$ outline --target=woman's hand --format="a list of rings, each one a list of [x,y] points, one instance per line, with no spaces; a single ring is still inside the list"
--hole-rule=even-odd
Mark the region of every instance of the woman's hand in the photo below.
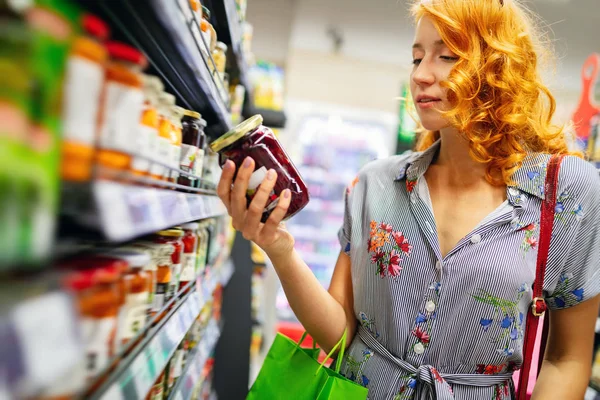
[[[262,224],[261,219],[271,193],[277,180],[277,173],[273,170],[269,170],[265,179],[261,184],[250,205],[247,206],[246,194],[250,177],[254,171],[255,164],[253,158],[247,157],[238,172],[234,183],[233,179],[236,169],[235,163],[229,160],[225,163],[220,181],[217,190],[218,195],[225,205],[232,220],[234,228],[242,233],[244,238],[252,241],[260,247],[271,257],[275,256],[282,257],[292,253],[294,246],[294,238],[283,226],[281,222],[288,210],[291,200],[291,192],[288,188],[282,192],[278,203],[266,223]]]

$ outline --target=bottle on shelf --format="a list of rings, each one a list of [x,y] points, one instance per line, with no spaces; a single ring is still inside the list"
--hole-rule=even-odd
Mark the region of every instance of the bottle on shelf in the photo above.
[[[200,224],[193,222],[182,225],[184,235],[182,239],[184,247],[183,250],[181,263],[182,265],[179,286],[180,289],[196,278],[196,268],[197,254],[198,240],[197,231]]]
[[[146,60],[141,52],[130,46],[120,42],[113,41],[105,43],[111,58],[107,65],[105,90],[103,108],[103,115],[98,142],[97,162],[108,169],[103,175],[113,176],[118,173],[131,168],[131,155],[137,151],[134,147],[135,140],[139,127],[139,123],[144,101],[142,71],[146,65]]]
[[[183,229],[175,228],[164,230],[157,232],[154,236],[154,242],[159,244],[166,245],[164,254],[166,255],[167,248],[170,253],[170,262],[171,278],[168,283],[165,300],[168,301],[174,296],[177,291],[181,270],[181,263],[184,245],[182,239],[184,235]]]
[[[192,177],[181,175],[178,180],[179,184],[196,188],[198,183],[196,178],[200,177],[204,156],[204,151],[203,147],[204,139],[204,129],[206,122],[202,119],[200,114],[196,112],[184,109],[182,121],[182,140],[180,164],[180,169],[193,174],[196,176]]]
[[[136,147],[136,153],[140,156],[134,156],[132,160],[132,169],[134,174],[141,175],[146,175],[151,173],[151,161],[158,158],[156,153],[158,145],[159,117],[158,110],[158,97],[164,86],[158,77],[147,75],[143,75],[144,104],[140,120],[138,134],[135,139]]]
[[[102,93],[105,79],[105,69],[108,58],[108,52],[103,43],[108,39],[110,32],[109,27],[100,19],[90,14],[85,14],[82,19],[83,35],[76,38],[73,42],[70,56],[67,61],[62,108],[63,129],[61,163],[61,178],[70,181],[86,181],[90,179],[91,175],[95,143],[98,127],[98,119],[100,114]]]
[[[201,29],[204,39],[204,43],[209,46],[207,54],[212,54],[216,46],[217,40],[217,36],[216,32],[214,28],[210,22],[211,15],[210,10],[206,7],[202,5],[202,14]]]
[[[176,106],[171,106],[171,123],[173,128],[171,132],[170,145],[171,143],[171,152],[169,162],[170,165],[173,169],[178,170],[180,165],[182,138],[182,126],[181,119],[183,115],[183,108]],[[179,176],[178,172],[172,170],[166,179],[173,183],[177,183]]]

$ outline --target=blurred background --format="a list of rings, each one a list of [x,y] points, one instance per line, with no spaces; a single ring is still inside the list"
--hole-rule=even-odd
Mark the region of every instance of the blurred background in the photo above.
[[[414,26],[404,0],[343,1],[291,0],[0,0],[0,399],[213,399],[244,399],[277,331],[299,340],[303,331],[287,302],[268,259],[253,245],[236,235],[214,188],[220,176],[219,157],[208,145],[248,117],[259,113],[287,152],[308,186],[312,201],[287,224],[296,239],[296,247],[322,284],[327,288],[339,250],[337,232],[343,221],[343,192],[366,162],[411,150],[417,136],[408,87]],[[574,146],[600,168],[600,10],[598,0],[528,0],[523,3],[538,15],[557,57],[543,73],[557,100],[556,123],[573,123]],[[600,398],[600,355],[598,351],[587,399]]]

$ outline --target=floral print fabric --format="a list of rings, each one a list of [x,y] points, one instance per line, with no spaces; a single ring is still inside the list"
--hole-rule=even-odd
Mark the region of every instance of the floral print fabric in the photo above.
[[[506,189],[508,206],[489,216],[444,257],[440,253],[432,208],[423,189],[426,185],[423,176],[439,147],[439,142],[425,152],[393,157],[371,163],[362,170],[346,191],[344,224],[339,235],[342,248],[351,258],[355,314],[360,328],[389,353],[389,357],[356,335],[350,347],[342,370],[347,377],[369,388],[369,399],[428,399],[433,392],[440,399],[510,399],[508,379],[521,365],[525,320],[530,304],[538,248],[540,207],[544,196],[544,184],[548,155],[532,154],[513,176],[514,184]],[[566,157],[561,165],[556,216],[544,288],[550,309],[570,308],[597,295],[600,289],[600,175],[591,165],[576,157]],[[486,385],[473,386],[455,381],[458,374]],[[410,366],[417,372],[410,373],[398,365]]]

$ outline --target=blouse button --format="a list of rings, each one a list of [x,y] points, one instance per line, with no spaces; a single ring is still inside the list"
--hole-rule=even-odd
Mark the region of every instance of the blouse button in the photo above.
[[[518,196],[520,193],[518,189],[511,187],[509,189],[509,194],[512,196]]]
[[[422,343],[419,343],[415,344],[413,349],[416,354],[421,355],[424,353],[425,349]]]
[[[474,234],[471,238],[471,243],[476,244],[480,243],[481,241],[481,235],[477,234]]]
[[[436,263],[436,269],[437,271],[441,271],[442,269],[442,265],[440,261],[438,260]]]
[[[436,307],[435,303],[432,301],[430,300],[426,302],[425,308],[429,313],[433,313],[435,311]]]

